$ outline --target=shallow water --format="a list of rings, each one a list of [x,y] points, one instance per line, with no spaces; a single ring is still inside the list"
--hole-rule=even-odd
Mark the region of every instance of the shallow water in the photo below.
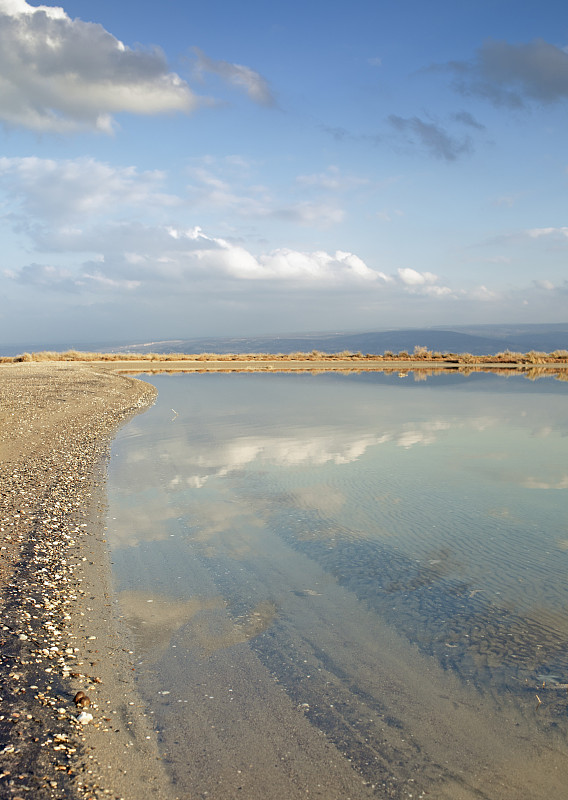
[[[160,392],[155,406],[128,424],[116,438],[109,476],[109,530],[118,603],[135,635],[140,691],[155,722],[177,796],[219,798],[372,797],[549,798],[567,785],[568,630],[567,599],[568,384],[546,378],[533,382],[520,377],[442,375],[423,381],[381,375],[203,375],[147,376]]]

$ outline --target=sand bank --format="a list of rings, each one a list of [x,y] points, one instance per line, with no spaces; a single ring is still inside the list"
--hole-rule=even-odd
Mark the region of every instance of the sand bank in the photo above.
[[[123,421],[153,401],[154,389],[139,381],[84,365],[32,363],[1,366],[0,375],[0,587],[1,591],[0,660],[0,798],[62,798],[164,798],[171,797],[152,728],[146,724],[134,687],[131,653],[113,618],[109,557],[104,535],[104,464],[113,435]],[[73,698],[81,689],[92,704],[76,708]],[[77,719],[82,711],[93,716],[85,724]]]

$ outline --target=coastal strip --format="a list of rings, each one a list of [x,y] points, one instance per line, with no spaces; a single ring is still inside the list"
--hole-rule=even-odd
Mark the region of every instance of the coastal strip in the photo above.
[[[172,797],[155,733],[136,694],[134,667],[127,637],[113,613],[109,555],[104,532],[106,462],[112,439],[120,424],[152,403],[156,392],[149,384],[90,365],[67,363],[3,363],[0,374],[0,798],[26,798],[58,800],[62,798],[121,798],[131,800],[149,796],[162,800]]]

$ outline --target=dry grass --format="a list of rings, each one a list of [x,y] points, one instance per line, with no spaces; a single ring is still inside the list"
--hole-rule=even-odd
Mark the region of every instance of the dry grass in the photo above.
[[[177,362],[181,361],[216,362],[285,362],[310,361],[327,362],[339,361],[359,362],[369,360],[384,362],[425,362],[462,365],[500,364],[529,365],[562,364],[568,363],[568,350],[556,350],[551,353],[532,351],[524,354],[507,350],[493,355],[476,356],[469,353],[443,353],[429,350],[425,347],[417,345],[412,354],[404,350],[396,354],[388,350],[381,354],[376,354],[346,351],[331,353],[314,350],[308,353],[300,351],[288,354],[276,353],[219,354],[211,353],[188,354],[174,353],[116,353],[84,352],[73,350],[62,352],[45,351],[19,354],[13,357],[0,355],[0,363],[37,362],[155,362]]]

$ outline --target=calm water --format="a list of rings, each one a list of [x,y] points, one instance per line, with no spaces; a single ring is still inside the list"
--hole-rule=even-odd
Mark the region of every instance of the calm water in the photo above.
[[[147,376],[159,393],[156,405],[127,425],[115,440],[109,480],[109,530],[120,609],[134,632],[141,693],[154,719],[177,796],[219,798],[373,797],[548,798],[567,785],[568,655],[567,575],[568,561],[568,384],[549,378],[534,382],[485,374],[430,377],[425,381],[381,375],[204,375]]]

